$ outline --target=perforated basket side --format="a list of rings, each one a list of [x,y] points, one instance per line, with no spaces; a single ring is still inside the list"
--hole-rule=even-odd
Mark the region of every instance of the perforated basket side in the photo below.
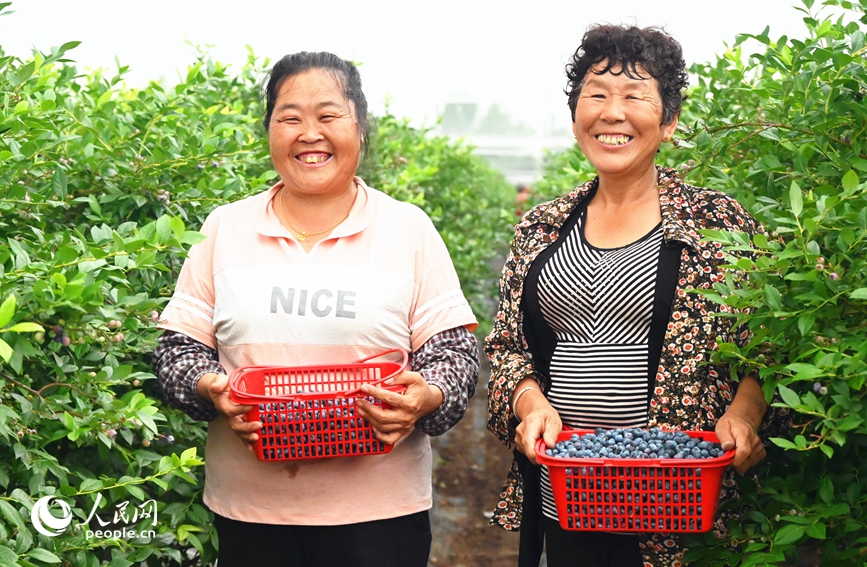
[[[563,529],[579,531],[642,532],[667,532],[678,533],[703,532],[711,529],[718,502],[723,472],[733,458],[733,450],[715,459],[595,459],[581,458],[567,459],[547,457],[544,453],[544,442],[537,443],[537,457],[541,463],[547,466],[560,524]],[[713,432],[686,432],[692,436],[717,441]],[[561,433],[557,441],[568,439],[573,433],[588,433],[583,430],[568,430]]]
[[[268,461],[296,460],[383,454],[390,452],[393,446],[379,441],[369,423],[355,413],[355,404],[360,395],[348,396],[337,394],[324,393],[310,395],[290,401],[272,401],[256,404],[253,410],[247,414],[247,421],[261,421],[263,426],[259,434],[259,439],[254,445],[254,450],[259,460]],[[372,397],[364,397],[371,403],[379,407],[390,407]],[[405,386],[387,386],[390,391],[400,392],[404,390]]]
[[[565,467],[548,467],[560,524],[564,529],[581,531],[658,532],[702,532],[711,529],[719,495],[723,467],[683,466],[619,466],[609,464],[601,466]]]
[[[363,384],[379,384],[388,373],[383,371],[383,364],[361,364],[357,365],[327,368],[302,369],[298,370],[290,368],[267,371],[263,376],[265,395],[269,397],[277,397],[296,396],[306,394],[331,393],[345,392],[359,389]]]

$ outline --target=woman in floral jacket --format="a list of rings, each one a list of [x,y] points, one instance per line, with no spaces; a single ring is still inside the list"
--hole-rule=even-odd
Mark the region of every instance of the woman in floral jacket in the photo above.
[[[670,534],[619,534],[566,531],[558,525],[546,469],[537,465],[533,446],[540,437],[551,447],[563,427],[658,427],[666,429],[715,430],[724,448],[736,450],[733,468],[741,474],[766,456],[758,433],[768,406],[755,375],[732,380],[728,367],[709,362],[718,341],[746,344],[747,332],[732,328],[733,318],[717,316],[731,310],[689,290],[707,290],[727,276],[721,244],[701,241],[700,229],[739,231],[752,236],[764,230],[735,200],[720,192],[686,185],[674,170],[655,166],[657,148],[673,136],[687,79],[680,45],[659,30],[600,25],[589,30],[567,69],[569,102],[576,141],[599,175],[567,195],[531,209],[520,222],[501,278],[499,311],[485,347],[493,368],[489,385],[490,429],[504,444],[516,446],[516,456],[492,522],[508,530],[522,530],[519,566],[538,566],[544,540],[548,566],[573,565],[680,565],[684,549],[678,537]],[[735,487],[730,470],[724,480],[724,497]]]

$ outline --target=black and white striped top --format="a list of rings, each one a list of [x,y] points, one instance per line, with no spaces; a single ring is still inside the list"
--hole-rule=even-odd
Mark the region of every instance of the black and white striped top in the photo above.
[[[555,333],[556,341],[550,364],[550,387],[548,398],[566,426],[577,428],[644,427],[647,422],[649,337],[660,248],[664,237],[661,224],[636,242],[620,248],[602,249],[590,245],[583,236],[586,208],[582,209],[574,228],[541,268],[538,283],[539,304],[545,321]],[[551,519],[557,517],[547,471],[543,466],[542,477],[543,512]]]

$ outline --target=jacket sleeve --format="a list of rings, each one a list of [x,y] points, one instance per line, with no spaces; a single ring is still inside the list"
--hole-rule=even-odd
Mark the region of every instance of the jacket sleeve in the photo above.
[[[519,227],[516,233],[510,252],[505,263],[500,281],[499,300],[498,308],[491,333],[486,338],[484,347],[491,364],[491,374],[488,386],[489,419],[488,428],[499,440],[508,446],[514,441],[517,422],[512,412],[512,395],[516,386],[523,378],[531,376],[544,386],[544,379],[535,369],[524,338],[522,327],[521,302],[524,280],[529,267],[525,259],[528,239]]]
[[[478,344],[476,338],[465,327],[461,326],[435,334],[412,354],[412,369],[421,374],[428,383],[437,386],[443,393],[443,402],[437,410],[421,418],[416,424],[419,429],[431,436],[441,435],[458,423],[467,410],[469,399],[474,395],[478,378],[479,364]]]
[[[193,419],[205,421],[210,421],[216,418],[217,412],[213,405],[199,396],[196,388],[198,380],[206,373],[226,374],[225,370],[218,361],[217,351],[186,335],[172,331],[167,331],[158,338],[158,344],[152,355],[152,366],[164,398],[167,402],[183,411]]]

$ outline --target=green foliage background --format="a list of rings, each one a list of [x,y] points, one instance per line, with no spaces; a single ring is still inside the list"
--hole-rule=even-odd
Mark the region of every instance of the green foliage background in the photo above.
[[[179,84],[170,88],[156,82],[143,89],[128,89],[122,81],[125,71],[82,73],[67,59],[77,43],[70,43],[24,60],[0,54],[0,435],[0,565],[149,566],[208,564],[215,558],[216,535],[200,498],[205,427],[162,403],[149,365],[156,338],[155,318],[170,296],[187,248],[202,237],[195,231],[215,206],[267,189],[275,180],[268,156],[259,86],[269,64],[251,54],[244,68],[232,69],[202,55]],[[496,292],[492,258],[508,245],[514,189],[466,147],[412,126],[388,113],[377,119],[374,147],[363,174],[368,183],[400,199],[416,203],[429,213],[449,248],[466,291],[484,327]],[[153,497],[158,503],[156,539],[87,539],[80,527],[101,495],[99,516],[112,519],[117,504],[129,500],[132,507]],[[53,494],[72,504],[73,526],[53,539],[36,533],[29,516],[35,500]],[[9,4],[0,2],[0,17]]]
[[[692,66],[691,76],[697,78],[682,112],[677,147],[665,146],[657,162],[679,168],[688,183],[727,191],[745,205],[770,231],[772,239],[756,238],[757,260],[739,259],[737,266],[751,275],[741,290],[731,281],[718,285],[711,298],[749,311],[744,317],[755,337],[745,350],[730,344],[720,344],[718,358],[730,362],[738,373],[756,370],[763,379],[768,400],[776,390],[783,405],[794,410],[795,424],[787,437],[774,439],[768,458],[757,470],[758,486],[749,477],[740,477],[746,504],[744,521],[730,526],[731,539],[721,541],[710,535],[691,538],[687,561],[702,565],[863,565],[867,559],[867,420],[864,385],[867,378],[867,95],[866,2],[825,1],[843,16],[830,17],[814,0],[801,0],[806,39],[772,38],[769,28],[759,35],[738,37],[729,50],[711,63]],[[577,150],[548,155],[544,181],[536,185],[537,200],[564,193],[593,175],[592,168]],[[751,244],[726,234],[705,235],[728,243],[732,252]],[[746,39],[758,40],[756,53],[744,53]]]

